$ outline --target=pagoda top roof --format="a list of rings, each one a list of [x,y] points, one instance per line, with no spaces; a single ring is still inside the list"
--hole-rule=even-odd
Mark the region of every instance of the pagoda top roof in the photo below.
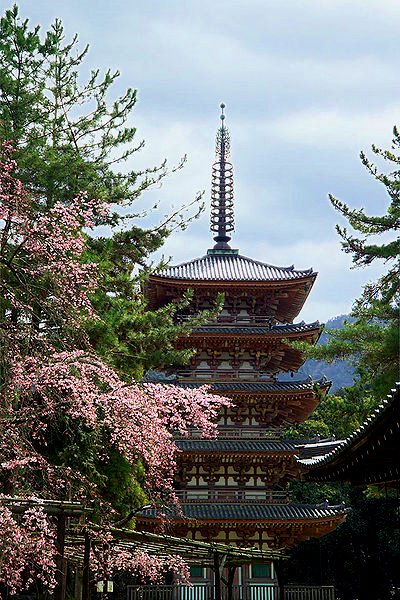
[[[279,267],[258,261],[228,250],[222,253],[211,251],[206,255],[177,265],[173,265],[154,273],[155,277],[166,279],[174,279],[196,281],[282,281],[301,279],[317,275],[312,268],[305,270],[296,270],[293,265],[288,267]]]

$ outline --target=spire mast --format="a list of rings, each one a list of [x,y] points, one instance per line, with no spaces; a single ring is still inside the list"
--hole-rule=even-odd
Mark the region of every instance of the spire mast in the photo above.
[[[221,116],[220,114],[221,125],[217,131],[216,142],[216,160],[212,167],[211,203],[210,230],[215,233],[214,238],[215,244],[213,250],[222,252],[225,251],[232,252],[228,242],[231,240],[230,232],[234,230],[234,220],[233,201],[234,197],[233,188],[233,167],[229,160],[230,154],[230,136],[229,131],[224,125],[225,116],[224,112],[225,104],[221,102]]]

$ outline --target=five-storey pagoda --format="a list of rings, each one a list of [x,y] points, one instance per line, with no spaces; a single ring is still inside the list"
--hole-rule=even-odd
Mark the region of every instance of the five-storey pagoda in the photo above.
[[[277,267],[248,258],[229,246],[230,234],[234,228],[233,197],[233,170],[230,161],[230,139],[221,104],[221,125],[217,133],[216,158],[212,171],[211,228],[216,244],[203,257],[162,270],[150,277],[147,292],[151,308],[156,308],[181,297],[187,289],[194,290],[190,312],[213,308],[218,292],[224,293],[224,307],[216,320],[193,330],[189,337],[179,338],[177,347],[197,349],[190,365],[176,374],[175,384],[191,387],[209,384],[214,392],[233,399],[233,406],[220,415],[217,439],[202,439],[194,432],[190,438],[176,440],[180,450],[176,487],[182,503],[182,514],[172,519],[170,531],[175,535],[252,547],[278,549],[286,548],[311,537],[318,537],[332,531],[345,517],[342,507],[292,504],[286,489],[289,480],[301,477],[303,467],[298,462],[298,444],[282,438],[282,427],[306,420],[330,385],[325,381],[278,381],[279,373],[297,371],[304,361],[303,354],[288,343],[294,339],[316,344],[321,330],[319,323],[293,323],[308,296],[317,275],[312,269],[298,271],[293,267]],[[241,576],[247,580],[271,576],[271,571],[246,567]],[[152,514],[148,513],[139,519],[141,529],[154,529]]]

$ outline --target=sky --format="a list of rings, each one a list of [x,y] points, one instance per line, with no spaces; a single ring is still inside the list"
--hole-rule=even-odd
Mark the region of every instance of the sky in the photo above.
[[[165,178],[162,186],[145,193],[139,202],[138,210],[159,201],[164,214],[192,200],[202,190],[207,211],[185,231],[172,233],[162,252],[174,264],[202,256],[213,244],[209,230],[210,182],[220,102],[226,103],[226,126],[230,128],[235,181],[235,230],[231,245],[242,254],[280,267],[294,264],[299,270],[311,267],[320,273],[299,319],[325,321],[331,317],[348,312],[364,284],[380,275],[381,267],[351,270],[351,257],[342,252],[334,224],[344,222],[329,203],[328,192],[355,208],[363,207],[371,214],[383,214],[388,204],[384,188],[370,177],[358,158],[361,149],[372,155],[371,144],[389,149],[393,125],[399,122],[399,49],[400,4],[399,0],[142,0],[20,0],[21,15],[46,30],[56,16],[63,20],[67,38],[77,32],[82,43],[91,45],[85,68],[117,69],[122,73],[116,86],[116,94],[129,87],[138,89],[138,101],[132,116],[138,138],[146,141],[144,149],[133,156],[126,168],[140,169],[159,164],[165,157],[172,168],[186,154],[185,168]],[[12,4],[1,0],[4,10]]]

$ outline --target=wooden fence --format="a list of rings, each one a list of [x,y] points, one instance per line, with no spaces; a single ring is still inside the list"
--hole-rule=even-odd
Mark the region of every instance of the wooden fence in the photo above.
[[[187,586],[128,586],[127,591],[127,600],[214,600],[214,587],[211,585],[202,585],[196,584],[191,587]],[[279,589],[277,585],[271,584],[248,584],[250,585],[232,586],[232,600],[279,600]],[[335,600],[334,588],[331,586],[301,586],[289,585],[284,587],[285,593],[285,600]],[[228,591],[226,587],[222,587],[221,591],[222,595],[222,600],[228,600]]]

